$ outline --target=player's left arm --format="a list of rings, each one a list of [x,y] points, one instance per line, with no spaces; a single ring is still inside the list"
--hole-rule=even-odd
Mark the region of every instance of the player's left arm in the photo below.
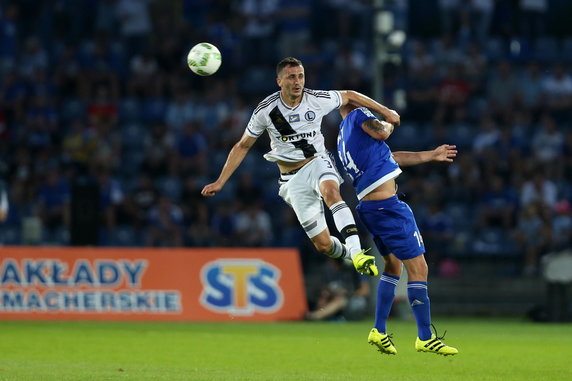
[[[453,160],[457,154],[456,145],[444,144],[430,151],[421,151],[415,152],[403,151],[393,152],[393,157],[398,164],[403,167],[416,165],[432,161],[443,162],[453,162]]]
[[[365,95],[355,91],[351,90],[343,90],[339,91],[342,101],[341,107],[349,103],[362,107],[365,107],[371,110],[380,114],[384,117],[385,121],[392,124],[396,126],[400,124],[400,117],[398,113],[394,110],[390,109],[369,97]]]

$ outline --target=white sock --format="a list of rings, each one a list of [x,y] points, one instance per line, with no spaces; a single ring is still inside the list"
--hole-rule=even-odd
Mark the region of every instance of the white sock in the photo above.
[[[334,204],[330,207],[336,227],[344,239],[345,243],[349,248],[351,256],[353,260],[354,255],[362,251],[361,243],[359,237],[354,217],[346,203],[343,200]]]
[[[350,256],[350,254],[348,248],[343,244],[342,244],[338,238],[334,236],[330,236],[330,238],[332,242],[332,249],[328,252],[325,254],[331,258],[346,258]]]

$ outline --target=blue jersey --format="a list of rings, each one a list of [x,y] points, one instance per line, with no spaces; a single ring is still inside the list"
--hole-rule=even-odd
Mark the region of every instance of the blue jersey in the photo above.
[[[375,119],[375,116],[366,108],[361,107],[351,111],[341,123],[338,138],[337,148],[339,157],[346,171],[352,180],[358,199],[361,199],[380,185],[391,179],[395,178],[401,173],[401,169],[393,157],[389,146],[382,140],[377,140],[368,135],[361,127],[362,123],[368,119]]]
[[[374,115],[366,108],[358,108],[349,113],[341,123],[338,138],[338,153],[341,161],[346,171],[353,181],[353,185],[360,200],[356,210],[361,220],[370,232],[379,251],[382,256],[392,253],[399,259],[404,260],[416,257],[424,253],[425,249],[422,238],[416,223],[413,213],[408,205],[395,196],[382,200],[371,200],[365,201],[361,199],[380,185],[397,176],[402,172],[394,158],[389,147],[383,140],[374,139],[361,128],[362,123],[368,119],[375,119]]]

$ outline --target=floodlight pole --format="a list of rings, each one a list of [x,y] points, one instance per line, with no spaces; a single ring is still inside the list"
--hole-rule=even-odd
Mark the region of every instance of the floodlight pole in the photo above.
[[[393,99],[389,100],[383,99],[384,93],[384,68],[386,64],[390,62],[397,67],[402,64],[401,48],[407,37],[402,25],[399,25],[399,20],[396,20],[395,0],[375,0],[374,5],[374,20],[373,24],[374,42],[374,63],[375,67],[372,93],[376,99],[385,103],[391,103],[396,109],[401,110],[406,108],[406,101],[404,89],[396,89],[393,94]]]
[[[384,4],[384,0],[375,0],[374,5],[374,18],[373,22],[374,46],[374,63],[375,67],[374,72],[374,80],[372,84],[372,94],[376,100],[383,102],[383,68],[386,57],[386,50],[384,38],[381,27],[383,10]]]

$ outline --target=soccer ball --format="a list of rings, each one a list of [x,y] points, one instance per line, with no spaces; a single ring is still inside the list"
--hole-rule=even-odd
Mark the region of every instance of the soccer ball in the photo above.
[[[190,69],[196,74],[203,76],[208,76],[214,74],[219,68],[221,64],[221,54],[217,47],[209,43],[204,42],[196,45],[190,50],[187,56],[187,62]]]

